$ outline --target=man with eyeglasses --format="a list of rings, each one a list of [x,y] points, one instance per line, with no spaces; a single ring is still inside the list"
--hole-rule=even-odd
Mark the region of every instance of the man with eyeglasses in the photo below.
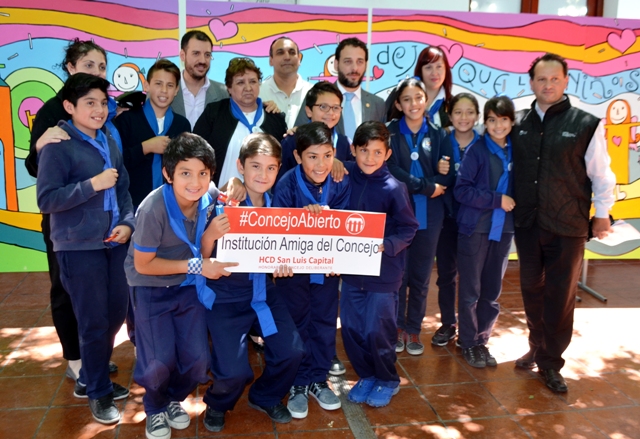
[[[259,96],[265,101],[273,101],[281,111],[285,112],[287,125],[291,129],[295,124],[295,120],[302,108],[302,101],[311,87],[310,83],[302,79],[298,72],[302,56],[296,43],[286,36],[280,36],[271,43],[269,54],[269,63],[274,69],[274,74],[263,82]]]
[[[339,133],[347,136],[352,141],[356,128],[364,121],[378,121],[385,122],[385,105],[382,99],[362,89],[361,86],[366,70],[368,58],[368,50],[366,44],[357,38],[349,38],[340,42],[336,49],[335,56],[335,64],[338,75],[337,86],[344,96],[343,111],[336,128]],[[309,122],[306,116],[301,111],[296,120],[296,125],[301,125]]]

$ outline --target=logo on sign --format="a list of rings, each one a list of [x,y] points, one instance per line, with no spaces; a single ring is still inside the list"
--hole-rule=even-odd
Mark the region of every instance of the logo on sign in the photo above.
[[[358,235],[364,230],[365,226],[365,221],[363,217],[359,214],[351,214],[347,219],[345,225],[347,232],[353,235]]]

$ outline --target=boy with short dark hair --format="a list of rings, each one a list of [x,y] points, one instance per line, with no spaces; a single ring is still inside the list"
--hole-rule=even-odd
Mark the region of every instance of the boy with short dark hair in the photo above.
[[[126,244],[134,228],[133,210],[129,191],[129,179],[119,150],[113,138],[102,131],[108,115],[107,96],[108,80],[88,74],[77,73],[68,78],[62,90],[63,106],[71,116],[71,122],[60,121],[58,126],[69,134],[70,139],[42,149],[38,155],[37,201],[41,212],[51,214],[51,238],[61,270],[61,280],[71,299],[78,324],[82,367],[74,391],[77,397],[88,398],[92,415],[99,422],[108,424],[120,421],[120,413],[113,400],[127,398],[129,390],[109,380],[109,362],[115,337],[124,320],[127,308],[127,287],[123,264],[126,254]]]
[[[327,385],[326,376],[331,366],[335,350],[336,324],[338,305],[338,277],[327,277],[323,274],[298,274],[291,278],[281,278],[276,281],[276,287],[287,305],[301,338],[305,345],[305,354],[294,381],[287,406],[293,418],[306,418],[308,411],[308,393],[312,395],[324,410],[335,410],[341,407],[340,400]],[[347,207],[349,200],[348,176],[338,184],[329,177],[333,163],[334,153],[331,130],[322,122],[313,122],[298,128],[296,135],[296,148],[294,155],[299,165],[287,172],[278,183],[273,203],[273,207],[305,207],[318,213],[323,206],[335,209],[343,209]]]
[[[406,249],[410,244],[419,226],[411,206],[406,186],[393,177],[387,168],[386,161],[392,153],[389,143],[390,132],[382,122],[373,121],[364,123],[357,128],[351,150],[357,162],[346,164],[350,177],[351,192],[349,209],[363,211],[386,213],[384,240],[381,246],[382,254],[380,276],[343,275],[340,305],[341,328],[344,346],[351,363],[360,379],[348,394],[348,399],[353,402],[367,404],[374,407],[386,406],[398,391],[400,381],[395,367],[396,355],[395,348],[397,332],[396,319],[399,289],[404,271]]]
[[[168,183],[155,190],[145,198],[139,207],[136,216],[138,227],[134,235],[125,264],[128,282],[133,289],[133,305],[135,309],[137,350],[137,360],[133,378],[146,390],[143,401],[147,416],[146,435],[148,439],[168,439],[171,435],[171,428],[182,429],[189,427],[190,419],[180,404],[198,384],[207,381],[208,345],[204,316],[205,310],[201,302],[213,293],[206,287],[205,278],[216,278],[231,274],[223,269],[237,264],[219,262],[209,258],[201,258],[200,243],[207,220],[213,209],[214,203],[208,190],[215,163],[213,149],[199,136],[184,132],[169,142],[163,157],[163,174]]]

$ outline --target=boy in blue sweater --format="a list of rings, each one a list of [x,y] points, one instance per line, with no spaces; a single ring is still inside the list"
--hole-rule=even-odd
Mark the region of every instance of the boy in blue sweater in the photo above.
[[[338,308],[338,292],[339,278],[334,276],[327,277],[323,274],[298,274],[293,277],[277,279],[276,284],[279,293],[284,300],[295,323],[301,338],[305,345],[305,353],[290,391],[288,407],[293,418],[305,418],[308,413],[308,396],[310,393],[324,410],[335,410],[341,407],[340,400],[327,385],[326,376],[331,366],[335,351],[336,324]],[[331,130],[322,122],[312,122],[299,128],[296,134],[296,149],[293,153],[299,165],[288,171],[278,183],[273,202],[273,207],[288,207],[307,208],[313,212],[319,212],[322,208],[345,209],[349,202],[349,192],[348,177],[338,183],[334,182],[329,175],[333,166],[334,152]]]
[[[120,421],[120,413],[113,400],[127,398],[129,390],[109,380],[109,362],[116,334],[122,325],[127,310],[128,290],[123,265],[126,254],[126,245],[134,227],[132,204],[128,190],[129,178],[115,140],[107,130],[102,131],[108,115],[107,90],[109,83],[105,79],[85,73],[78,73],[69,77],[62,90],[63,107],[71,116],[71,122],[60,121],[59,125],[71,138],[41,149],[38,155],[37,201],[42,213],[51,214],[51,238],[60,268],[62,284],[69,293],[78,323],[82,367],[74,391],[75,396],[89,399],[89,406],[93,416],[98,422],[108,424]]]
[[[344,347],[353,367],[360,378],[348,395],[349,401],[380,407],[388,405],[392,396],[398,392],[400,380],[395,367],[396,355],[395,349],[397,332],[396,319],[398,300],[398,292],[403,277],[406,249],[410,244],[419,226],[412,209],[406,186],[390,174],[386,162],[392,152],[389,143],[390,133],[383,123],[375,121],[362,123],[356,130],[351,150],[356,162],[346,164],[350,178],[351,192],[349,209],[355,210],[386,213],[384,240],[381,246],[382,256],[380,276],[343,275],[340,305],[340,312]]]

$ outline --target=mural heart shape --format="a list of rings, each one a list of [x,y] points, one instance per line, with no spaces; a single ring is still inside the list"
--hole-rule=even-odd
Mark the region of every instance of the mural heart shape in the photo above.
[[[622,141],[622,140],[621,136],[613,136],[612,139],[613,143],[617,146],[621,146],[620,145]]]
[[[377,66],[374,66],[373,69],[373,75],[374,79],[378,79],[383,76],[384,72],[385,71]]]
[[[453,44],[449,49],[444,46],[439,46],[445,54],[449,63],[450,67],[453,67],[462,57],[464,52],[463,47],[459,44]]]
[[[215,18],[209,22],[209,26],[210,30],[217,41],[219,41],[230,38],[234,37],[238,32],[238,25],[234,22],[230,21],[225,24],[219,19]]]
[[[626,52],[635,42],[637,38],[632,29],[624,29],[620,35],[613,32],[607,35],[607,40],[608,44],[613,48],[621,53]]]

